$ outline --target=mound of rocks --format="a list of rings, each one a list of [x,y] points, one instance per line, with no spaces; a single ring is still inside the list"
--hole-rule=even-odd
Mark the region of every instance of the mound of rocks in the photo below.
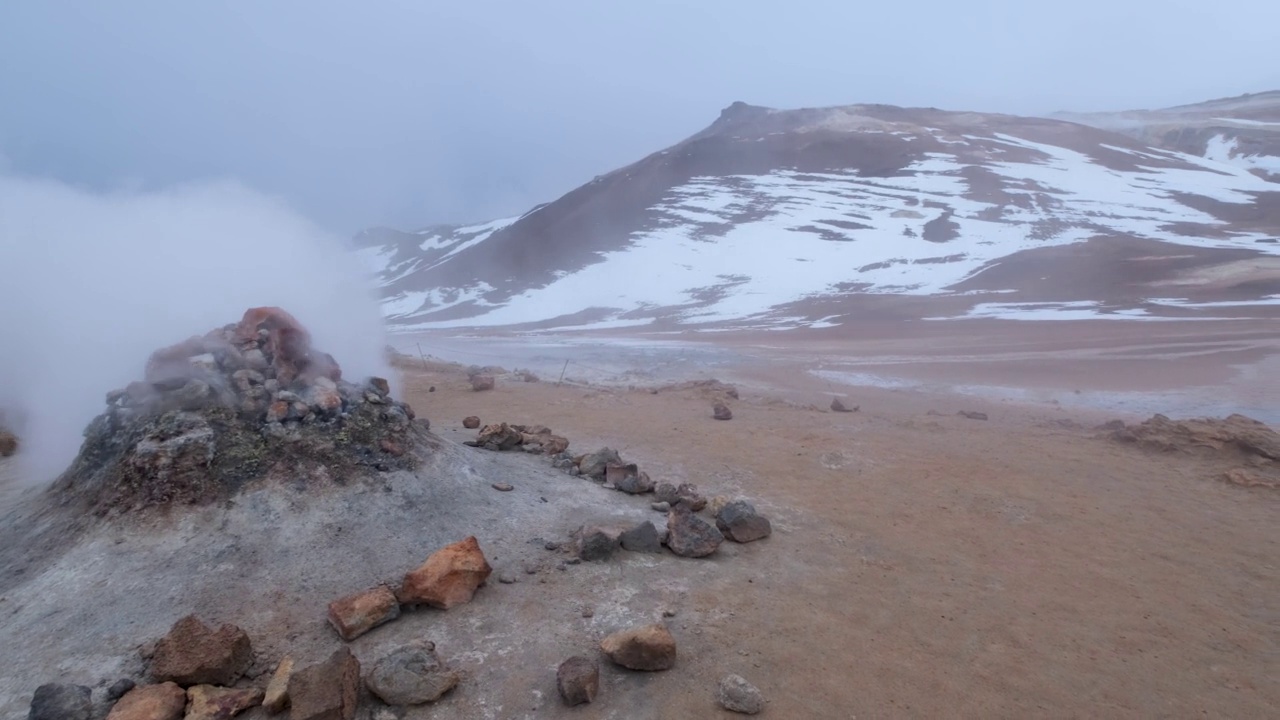
[[[1223,479],[1238,485],[1280,487],[1280,435],[1264,423],[1239,414],[1233,414],[1224,419],[1212,418],[1172,420],[1160,413],[1141,423],[1129,424],[1116,420],[1102,426],[1111,439],[1137,445],[1145,449],[1160,452],[1172,452],[1224,459],[1231,463],[1242,465],[1223,472]]]
[[[356,470],[381,471],[412,468],[418,462],[411,452],[415,437],[429,427],[425,420],[416,421],[412,407],[392,399],[388,382],[380,377],[347,382],[335,358],[312,347],[309,333],[285,310],[270,307],[249,309],[240,321],[155,352],[147,362],[143,380],[107,394],[107,409],[89,424],[79,456],[54,486],[54,491],[81,496],[100,513],[174,504],[205,503],[230,496],[251,480],[273,474],[297,478],[322,476],[339,482]]]

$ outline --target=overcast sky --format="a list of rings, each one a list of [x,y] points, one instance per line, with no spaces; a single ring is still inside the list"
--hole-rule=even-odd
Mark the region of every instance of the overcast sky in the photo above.
[[[345,235],[375,224],[411,229],[435,222],[478,220],[516,213],[702,129],[734,100],[783,108],[868,102],[1027,113],[1162,106],[1280,88],[1276,36],[1280,15],[1278,0],[1074,0],[1068,3],[1007,0],[856,2],[849,0],[542,0],[405,1],[271,0],[210,2],[17,0],[0,4],[0,158],[10,172],[56,178],[96,189],[164,187],[196,179],[229,178],[282,198],[323,226]]]

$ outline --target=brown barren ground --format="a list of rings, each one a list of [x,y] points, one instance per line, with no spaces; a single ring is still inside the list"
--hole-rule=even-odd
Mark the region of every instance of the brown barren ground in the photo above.
[[[406,397],[445,438],[470,439],[462,418],[544,424],[569,437],[578,453],[609,444],[661,480],[696,483],[708,493],[748,497],[775,520],[775,534],[733,561],[744,568],[691,586],[689,600],[699,616],[720,618],[698,629],[699,655],[715,662],[673,670],[706,677],[669,686],[655,677],[649,695],[657,717],[707,717],[707,698],[674,691],[680,687],[711,687],[725,672],[738,672],[759,686],[771,703],[767,715],[780,718],[971,717],[1280,717],[1280,492],[1232,486],[1217,479],[1226,466],[1210,458],[1152,454],[1104,439],[1092,428],[1115,414],[1051,406],[1014,405],[951,394],[845,387],[838,393],[862,411],[842,415],[825,410],[832,397],[805,375],[814,355],[779,353],[772,363],[737,368],[746,379],[731,422],[712,421],[710,399],[697,389],[659,391],[502,381],[493,392],[472,392],[460,367],[434,363],[405,370]],[[955,416],[960,409],[988,412],[988,423]],[[1238,338],[1247,347],[1258,337],[1242,332]]]

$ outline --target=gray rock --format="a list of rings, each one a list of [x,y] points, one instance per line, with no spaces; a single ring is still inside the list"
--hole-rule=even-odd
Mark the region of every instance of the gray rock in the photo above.
[[[433,642],[421,642],[400,648],[375,663],[366,680],[369,690],[384,702],[393,706],[420,705],[437,700],[458,684],[460,677],[457,672],[448,668],[438,657]]]
[[[727,710],[734,712],[753,715],[761,712],[764,708],[765,702],[760,691],[740,676],[731,674],[723,678],[718,685],[717,698],[720,705]]]
[[[660,512],[664,513],[669,511],[671,506],[669,502],[663,501],[651,503],[651,509]]]
[[[733,416],[731,410],[723,403],[716,403],[713,407],[713,418],[717,420],[727,421],[732,419]]]
[[[106,696],[109,700],[113,701],[117,700],[136,686],[136,684],[132,679],[125,678],[119,680],[108,688],[106,692]]]
[[[585,455],[578,464],[578,468],[582,474],[597,479],[603,479],[606,473],[606,469],[610,463],[619,465],[623,464],[619,455],[615,450],[605,447],[598,451]]]
[[[599,671],[597,665],[587,658],[580,656],[573,656],[561,663],[557,671],[557,687],[566,705],[571,706],[593,702],[599,691]]]
[[[634,552],[661,553],[662,547],[659,536],[655,526],[651,521],[645,521],[622,533],[620,537],[620,544],[623,549]]]
[[[585,561],[601,561],[608,560],[620,545],[620,539],[619,534],[600,527],[586,527],[580,531],[577,544],[578,557]]]
[[[833,398],[830,408],[833,412],[857,412],[860,408],[857,406],[850,407],[845,405],[839,398]]]
[[[661,482],[656,485],[654,492],[654,496],[656,501],[668,504],[670,506],[676,504],[679,499],[678,490],[675,484],[667,482]]]
[[[696,558],[709,556],[715,552],[723,541],[724,537],[717,528],[696,515],[683,505],[677,505],[668,514],[668,533],[667,546],[676,555]]]
[[[28,716],[29,720],[90,720],[92,713],[91,691],[89,687],[67,684],[46,684],[37,688],[34,694]]]
[[[492,375],[484,374],[480,374],[471,377],[470,382],[474,391],[483,391],[492,390],[495,386],[495,379]]]
[[[654,487],[654,483],[646,473],[641,472],[636,464],[617,464],[611,463],[606,466],[605,475],[606,483],[613,485],[615,489],[630,494],[641,494],[652,491]]]
[[[745,501],[738,500],[727,504],[716,513],[716,523],[719,530],[731,540],[741,543],[750,542],[771,536],[771,523],[767,518],[759,515],[753,505]]]

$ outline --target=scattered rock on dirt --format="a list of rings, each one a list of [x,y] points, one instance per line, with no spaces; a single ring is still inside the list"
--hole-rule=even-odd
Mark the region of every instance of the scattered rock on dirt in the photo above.
[[[288,689],[294,666],[294,661],[292,657],[286,657],[281,660],[273,674],[264,693],[263,706],[269,714],[277,714],[283,711],[289,704]]]
[[[587,562],[608,560],[620,545],[620,533],[611,528],[593,527],[584,527],[579,531],[577,541],[577,554],[580,559]]]
[[[633,552],[660,553],[663,549],[655,525],[647,520],[620,534],[620,542],[622,549]]]
[[[723,678],[719,683],[717,693],[717,699],[720,705],[727,710],[739,713],[752,715],[760,713],[764,708],[764,698],[758,689],[740,676],[732,674]]]
[[[235,689],[205,685],[196,685],[187,690],[187,707],[184,720],[227,720],[251,708],[258,706],[263,698],[263,691],[257,688]]]
[[[830,407],[831,411],[843,413],[856,412],[860,409],[860,406],[848,406],[838,397],[832,400]]]
[[[407,604],[423,604],[442,609],[446,609],[470,601],[479,586],[484,583],[493,570],[485,558],[474,535],[463,540],[446,546],[432,554],[422,565],[405,576],[399,595],[400,602]]]
[[[617,451],[605,447],[597,451],[581,456],[576,463],[581,474],[594,479],[604,480],[608,464],[623,465],[622,461]]]
[[[495,386],[495,380],[494,376],[486,374],[479,374],[471,377],[470,380],[473,391],[483,391],[492,390]]]
[[[476,416],[467,416],[462,422],[464,428],[469,429],[476,429],[480,427],[480,418]]]
[[[989,419],[987,414],[983,412],[973,411],[967,411],[961,410],[957,414],[968,419],[985,421]]]
[[[355,714],[359,688],[360,664],[347,647],[343,645],[326,660],[293,673],[290,678],[287,692],[291,709],[288,720],[352,720]]]
[[[728,406],[723,403],[716,403],[713,407],[713,418],[717,420],[727,421],[732,419],[733,415]]]
[[[676,658],[676,642],[666,626],[659,623],[618,631],[603,639],[600,644],[601,650],[616,664],[632,670],[653,671],[667,670],[674,666]]]
[[[751,542],[770,536],[772,530],[770,520],[758,514],[754,506],[750,503],[739,500],[727,504],[715,515],[718,529],[729,539],[739,543]]]
[[[106,720],[180,720],[183,716],[187,701],[187,692],[175,683],[167,682],[160,684],[138,686],[126,693],[113,707]]]
[[[172,681],[182,686],[205,684],[230,686],[248,669],[253,657],[250,640],[243,630],[234,625],[225,624],[215,630],[207,626],[192,614],[176,622],[167,635],[158,642],[150,669],[152,677],[158,682]]]
[[[402,647],[392,652],[375,663],[366,680],[366,685],[372,693],[388,705],[397,706],[420,705],[437,700],[458,684],[460,677],[457,672],[448,668],[437,656],[433,642],[422,642]]]
[[[380,586],[338,599],[328,605],[328,620],[344,641],[350,641],[368,632],[375,627],[400,617],[399,601],[392,589],[384,585]]]
[[[641,472],[636,464],[623,464],[611,463],[606,465],[605,478],[606,483],[612,484],[617,490],[630,494],[642,494],[654,490],[654,483],[647,473]]]
[[[599,671],[596,663],[585,657],[573,656],[561,663],[557,670],[557,687],[565,705],[572,706],[593,702],[599,691]]]
[[[684,557],[697,558],[709,556],[715,552],[723,541],[724,537],[718,529],[682,505],[676,505],[668,514],[668,533],[667,546],[674,554]]]
[[[90,720],[92,715],[91,689],[84,686],[65,684],[45,684],[36,689],[30,707],[29,720]]]

